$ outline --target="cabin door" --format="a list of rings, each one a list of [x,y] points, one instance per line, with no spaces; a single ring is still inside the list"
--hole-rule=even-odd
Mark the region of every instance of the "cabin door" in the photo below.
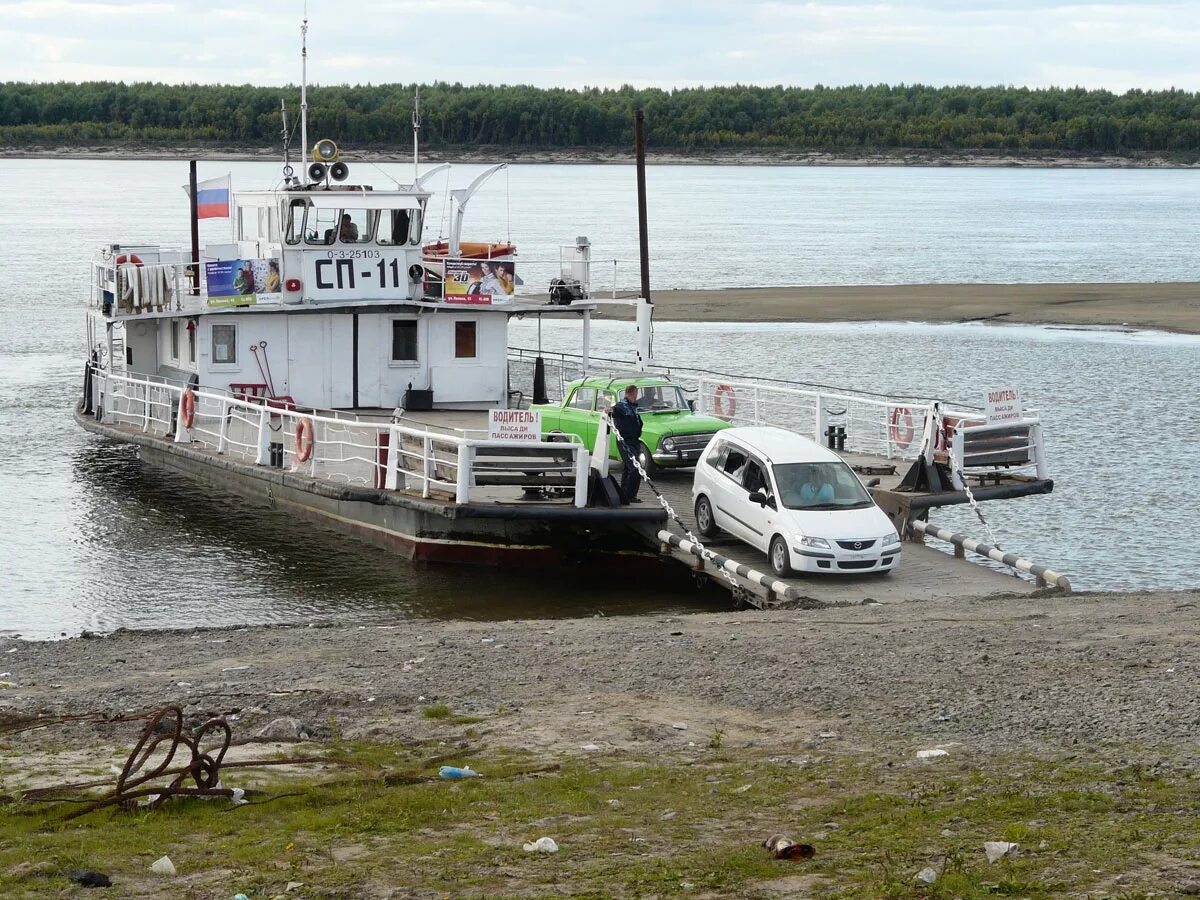
[[[289,367],[288,392],[299,405],[323,408],[349,408],[352,404],[352,372],[353,354],[350,315],[318,314],[293,314],[288,316],[288,347]]]

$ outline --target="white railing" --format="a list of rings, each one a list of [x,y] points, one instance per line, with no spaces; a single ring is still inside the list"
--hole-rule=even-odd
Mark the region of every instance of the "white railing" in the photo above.
[[[93,307],[103,310],[106,315],[135,315],[151,312],[193,311],[203,306],[203,293],[193,296],[190,257],[179,249],[151,246],[135,246],[97,252],[93,257],[90,302]]]
[[[205,390],[192,390],[195,406],[190,427],[184,423],[184,386],[95,370],[97,418],[104,422],[122,424],[181,443],[198,445],[218,455],[237,458],[249,464],[283,469],[325,481],[420,494],[423,498],[447,494],[457,504],[469,504],[473,498],[504,499],[495,489],[555,489],[570,494],[576,507],[587,505],[589,451],[579,443],[502,441],[478,438],[389,422],[355,421],[314,412],[290,409]],[[311,445],[300,436],[301,426],[311,430]]]

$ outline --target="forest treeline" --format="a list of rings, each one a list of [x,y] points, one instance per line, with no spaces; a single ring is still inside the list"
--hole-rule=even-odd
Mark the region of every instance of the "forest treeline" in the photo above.
[[[646,110],[648,142],[652,150],[759,150],[852,152],[898,150],[986,151],[1196,155],[1200,150],[1200,94],[1178,90],[1111,92],[1101,90],[994,87],[862,86],[805,88],[738,86],[676,89],[544,89],[527,86],[469,86],[441,83],[421,86],[422,144],[431,148],[497,147],[531,149],[628,147],[632,141],[632,111],[639,106]],[[8,145],[191,144],[262,147],[279,144],[281,98],[287,100],[293,124],[296,119],[298,88],[144,83],[7,83],[0,84],[0,142]],[[393,84],[373,86],[322,86],[310,89],[310,136],[331,136],[345,145],[366,148],[402,146],[410,141],[414,85]]]

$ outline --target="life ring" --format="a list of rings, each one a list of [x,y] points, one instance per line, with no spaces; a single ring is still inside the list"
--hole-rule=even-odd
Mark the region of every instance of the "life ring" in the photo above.
[[[193,426],[196,404],[194,391],[189,386],[183,393],[181,399],[181,415],[184,426],[189,429]]]
[[[115,265],[119,266],[127,264],[132,264],[141,268],[144,265],[142,260],[135,254],[123,254],[116,257]]]
[[[311,420],[306,417],[302,417],[297,420],[295,431],[295,453],[297,462],[303,463],[311,458],[314,447],[313,426]]]
[[[729,421],[734,417],[737,407],[737,400],[735,390],[728,384],[719,384],[715,390],[713,399],[715,415],[719,418]]]
[[[890,426],[889,430],[891,441],[901,449],[907,449],[912,443],[916,432],[912,413],[910,409],[905,407],[893,407],[889,419]]]

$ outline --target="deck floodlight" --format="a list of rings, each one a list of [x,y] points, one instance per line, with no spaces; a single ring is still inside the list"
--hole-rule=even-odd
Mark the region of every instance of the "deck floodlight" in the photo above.
[[[349,174],[349,167],[343,162],[339,161],[332,164],[329,168],[329,174],[331,179],[336,182],[341,182],[346,180]]]
[[[340,157],[340,151],[336,143],[329,139],[321,139],[314,146],[312,150],[312,157],[314,161],[329,164],[337,162]]]
[[[307,171],[310,181],[315,182],[323,181],[327,173],[327,168],[322,162],[313,162],[308,167]]]

